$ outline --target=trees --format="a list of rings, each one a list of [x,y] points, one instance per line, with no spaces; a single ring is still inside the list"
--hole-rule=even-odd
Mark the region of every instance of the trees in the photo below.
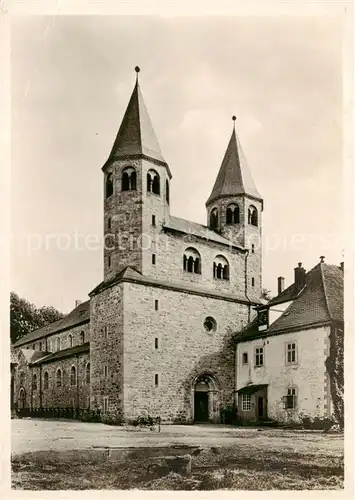
[[[261,297],[261,299],[269,301],[273,298],[271,294],[271,291],[265,288],[262,288]]]
[[[20,297],[15,293],[11,291],[10,302],[10,327],[11,343],[15,342],[31,331],[43,327],[60,319],[63,318],[64,315],[52,306],[43,306],[39,308],[25,299]]]

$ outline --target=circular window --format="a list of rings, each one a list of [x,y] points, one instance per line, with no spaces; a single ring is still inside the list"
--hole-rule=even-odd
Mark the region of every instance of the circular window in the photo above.
[[[212,332],[216,331],[217,325],[216,320],[212,317],[207,317],[204,322],[204,327],[207,332]]]

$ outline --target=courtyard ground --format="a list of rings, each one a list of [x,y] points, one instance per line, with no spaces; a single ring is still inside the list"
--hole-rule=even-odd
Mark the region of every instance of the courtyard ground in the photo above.
[[[274,428],[240,428],[229,426],[199,425],[193,426],[161,426],[161,432],[155,430],[108,426],[103,424],[68,421],[13,419],[12,424],[12,487],[16,489],[125,489],[129,488],[152,489],[240,489],[253,490],[276,489],[337,489],[343,487],[343,436],[313,431],[286,430]],[[164,472],[164,456],[192,455],[192,473],[185,477],[178,474]]]

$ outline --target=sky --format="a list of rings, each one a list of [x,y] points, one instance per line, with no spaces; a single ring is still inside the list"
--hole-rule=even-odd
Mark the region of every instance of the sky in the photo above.
[[[236,129],[256,185],[264,200],[262,221],[263,243],[263,285],[275,295],[278,276],[285,276],[287,286],[293,282],[293,269],[300,261],[308,271],[319,262],[319,256],[324,255],[328,263],[339,264],[344,258],[342,43],[342,22],[336,17],[210,17],[178,18],[103,16],[21,17],[12,19],[11,32],[12,149],[11,176],[11,289],[37,305],[52,305],[64,312],[70,312],[76,299],[87,300],[87,294],[103,279],[102,252],[65,243],[76,235],[101,235],[103,228],[103,175],[101,169],[108,156],[135,83],[134,66],[140,65],[140,86],[164,156],[171,169],[171,214],[206,225],[205,203],[211,191],[232,131],[232,114],[237,116]]]

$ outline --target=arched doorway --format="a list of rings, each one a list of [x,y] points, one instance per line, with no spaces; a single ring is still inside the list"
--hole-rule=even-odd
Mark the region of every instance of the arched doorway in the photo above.
[[[23,388],[21,388],[19,392],[19,403],[18,407],[19,409],[23,409],[26,408],[26,396],[25,389]]]
[[[194,382],[192,391],[193,393],[193,408],[194,422],[198,423],[201,422],[213,422],[217,423],[219,420],[219,392],[218,385],[215,378],[209,374],[204,374],[197,377]]]

